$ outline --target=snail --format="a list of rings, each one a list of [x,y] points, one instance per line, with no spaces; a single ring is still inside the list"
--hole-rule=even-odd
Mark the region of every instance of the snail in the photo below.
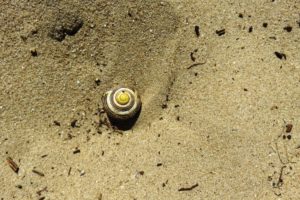
[[[104,111],[105,111],[110,119],[115,120],[123,121],[128,120],[135,118],[138,114],[140,112],[142,103],[140,97],[137,92],[137,91],[131,88],[124,87],[120,86],[122,87],[117,87],[110,90],[105,93],[102,98],[103,106]]]

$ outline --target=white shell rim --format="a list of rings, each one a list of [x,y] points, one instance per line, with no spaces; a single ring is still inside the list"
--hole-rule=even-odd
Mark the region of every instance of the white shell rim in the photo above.
[[[105,94],[105,101],[107,106],[109,110],[108,114],[121,116],[122,117],[126,117],[126,116],[130,117],[137,113],[141,106],[141,102],[139,97],[137,94],[137,92],[129,88],[121,87],[117,88],[116,88],[109,91]],[[115,96],[120,90],[124,90],[128,92],[130,95],[130,101],[129,103],[124,105],[118,104],[115,100]]]

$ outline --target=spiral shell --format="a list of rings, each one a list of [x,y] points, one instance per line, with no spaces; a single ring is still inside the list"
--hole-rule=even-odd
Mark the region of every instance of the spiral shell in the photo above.
[[[140,98],[136,90],[130,88],[124,87],[118,87],[108,91],[103,95],[102,99],[104,111],[108,114],[107,115],[113,119],[122,120],[126,120],[134,117],[140,111],[142,103]]]

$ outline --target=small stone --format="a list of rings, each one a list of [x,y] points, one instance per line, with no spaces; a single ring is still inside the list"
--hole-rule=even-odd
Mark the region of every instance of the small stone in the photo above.
[[[56,120],[53,121],[54,125],[59,126],[61,125],[60,122],[59,122]]]
[[[99,86],[101,82],[102,81],[98,78],[95,79],[95,83],[98,87]]]
[[[71,127],[73,128],[80,127],[76,124],[78,120],[73,120],[71,123]]]
[[[83,170],[78,171],[80,172],[80,176],[84,176],[85,175],[85,171]]]
[[[262,26],[265,28],[267,28],[268,24],[268,23],[265,22],[265,24],[264,22]]]
[[[38,53],[36,49],[35,48],[31,48],[30,51],[31,55],[34,57],[38,56]]]
[[[276,56],[278,58],[282,60],[282,59],[286,60],[286,55],[283,53],[282,53],[275,51],[274,53]]]
[[[23,188],[22,185],[16,185],[17,188],[22,189]]]
[[[251,25],[248,30],[249,33],[252,33],[253,31],[253,27]]]
[[[288,25],[289,26],[284,27],[283,29],[288,32],[291,32],[292,31],[292,27]]]
[[[291,132],[293,128],[293,124],[287,124],[286,127],[286,133],[290,133]]]

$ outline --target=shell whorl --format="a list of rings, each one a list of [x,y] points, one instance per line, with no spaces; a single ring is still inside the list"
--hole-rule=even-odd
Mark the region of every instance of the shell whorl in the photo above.
[[[115,119],[119,119],[124,120],[132,118],[140,110],[141,106],[141,101],[139,96],[136,90],[130,88],[124,87],[118,87],[111,90],[107,91],[104,95],[102,99],[105,112],[107,113],[109,117],[111,117]]]

